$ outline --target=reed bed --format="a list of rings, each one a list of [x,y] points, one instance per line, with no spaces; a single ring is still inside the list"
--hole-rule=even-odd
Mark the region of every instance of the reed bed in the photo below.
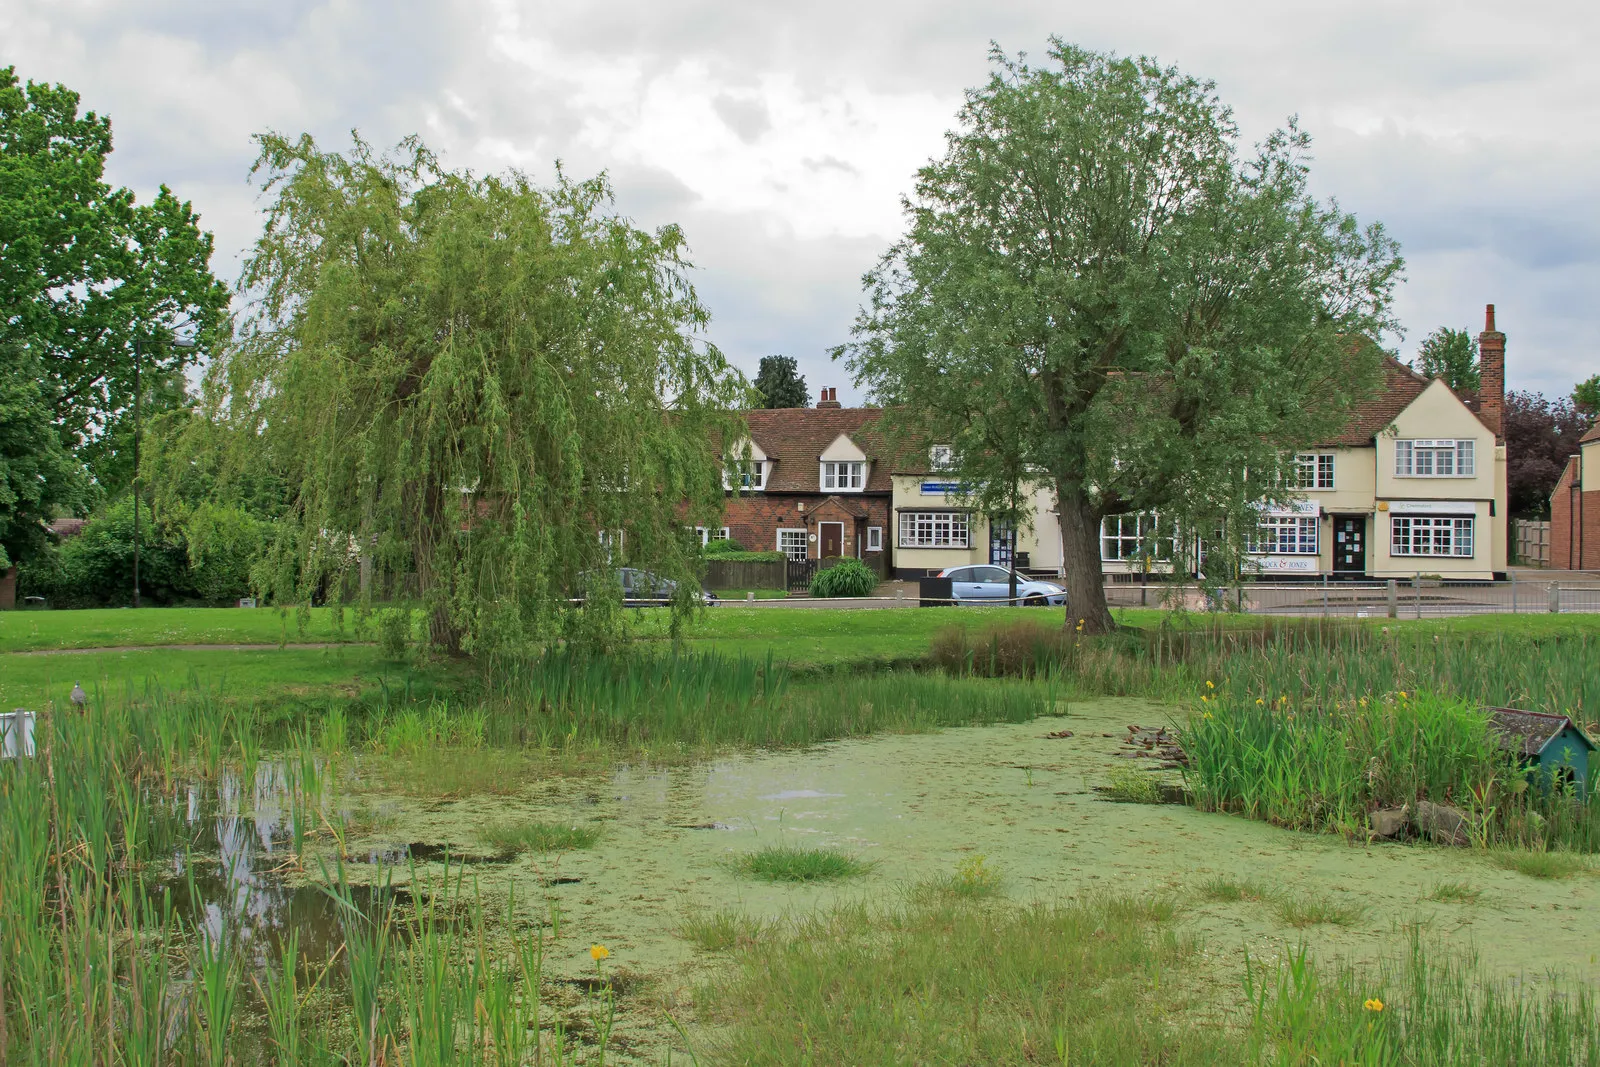
[[[1047,678],[1074,695],[1139,696],[1188,702],[1209,680],[1219,696],[1249,702],[1268,693],[1274,701],[1287,695],[1290,707],[1328,705],[1391,692],[1427,692],[1486,704],[1568,714],[1581,723],[1600,720],[1600,673],[1591,668],[1600,658],[1600,638],[1587,634],[1546,635],[1423,631],[1350,620],[1254,620],[1247,626],[1221,616],[1211,628],[1156,627],[1092,638],[1047,622],[1016,622],[988,628],[949,627],[935,635],[929,663],[957,676]]]
[[[1184,774],[1195,804],[1202,809],[1228,811],[1295,829],[1365,835],[1369,812],[1427,801],[1456,808],[1466,818],[1466,833],[1474,845],[1600,852],[1600,810],[1580,796],[1531,771],[1497,745],[1490,731],[1487,712],[1476,702],[1430,694],[1400,692],[1321,707],[1294,704],[1288,695],[1268,692],[1250,699],[1204,694],[1181,733],[1189,764]]]

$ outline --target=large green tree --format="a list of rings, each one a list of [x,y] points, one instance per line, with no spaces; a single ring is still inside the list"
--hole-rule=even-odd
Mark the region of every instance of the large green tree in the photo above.
[[[127,451],[135,377],[134,342],[146,341],[141,371],[155,382],[179,380],[186,364],[202,354],[225,325],[229,294],[210,272],[212,237],[200,229],[197,215],[164,186],[151,203],[139,204],[128,189],[114,189],[103,179],[106,159],[112,149],[111,121],[92,112],[80,114],[78,94],[62,86],[19,82],[13,67],[0,69],[0,343],[28,352],[39,374],[41,394],[67,447],[78,451],[104,489],[121,489],[132,476],[131,463],[118,455]],[[188,350],[166,342],[177,332],[198,343]]]
[[[1292,124],[1241,158],[1235,122],[1210,84],[1149,61],[1096,54],[1053,39],[1047,63],[1037,66],[995,51],[990,82],[969,92],[943,156],[921,169],[906,209],[909,230],[865,279],[870,300],[843,355],[874,398],[924,422],[926,438],[953,444],[963,479],[976,493],[1003,496],[1019,460],[1055,488],[1072,616],[1092,631],[1110,628],[1100,568],[1099,527],[1104,515],[1154,510],[1187,521],[1189,530],[1243,537],[1257,501],[1278,494],[1295,446],[1327,437],[1373,378],[1379,351],[1367,341],[1393,326],[1387,309],[1402,264],[1389,237],[1307,192],[1307,137]]]
[[[761,406],[768,409],[806,407],[809,402],[809,394],[804,377],[799,374],[797,363],[793,356],[771,355],[761,358],[757,376],[753,384],[760,397]]]
[[[1600,374],[1596,374],[1577,384],[1570,396],[1575,409],[1593,418],[1600,415]]]
[[[39,551],[46,543],[45,524],[60,510],[68,510],[81,506],[87,487],[82,467],[64,446],[44,390],[37,358],[20,345],[0,343],[0,572]]]
[[[427,606],[431,641],[447,651],[481,652],[550,634],[582,579],[629,560],[680,581],[680,609],[689,605],[698,550],[684,529],[720,513],[723,494],[714,441],[739,432],[732,415],[750,400],[743,378],[701,336],[709,317],[689,282],[683,236],[675,226],[645,233],[609,211],[610,193],[603,179],[536,187],[520,174],[481,176],[447,170],[414,138],[383,155],[358,140],[348,154],[324,151],[309,139],[264,135],[256,172],[269,199],[264,230],[242,273],[251,305],[236,342],[214,363],[209,392],[212,416],[228,419],[240,453],[283,477],[290,506],[279,527],[265,582],[279,601],[304,599],[364,554],[378,567],[415,574]]]
[[[1427,377],[1441,379],[1454,390],[1463,393],[1475,393],[1481,384],[1476,339],[1466,330],[1442,327],[1433,331],[1421,343],[1412,366]]]

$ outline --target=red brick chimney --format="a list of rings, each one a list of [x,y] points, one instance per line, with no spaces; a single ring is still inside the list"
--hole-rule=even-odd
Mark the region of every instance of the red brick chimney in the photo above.
[[[1503,413],[1505,389],[1505,334],[1496,330],[1494,305],[1489,303],[1486,307],[1485,328],[1479,336],[1480,387],[1478,393],[1480,414],[1483,420],[1495,433],[1498,439],[1503,439]]]
[[[837,399],[837,389],[833,387],[822,387],[821,394],[818,404],[816,405],[818,409],[838,409],[843,407]]]

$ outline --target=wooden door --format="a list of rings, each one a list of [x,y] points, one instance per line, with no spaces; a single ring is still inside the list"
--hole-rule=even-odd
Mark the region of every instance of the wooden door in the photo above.
[[[843,522],[823,522],[818,524],[819,538],[819,558],[837,557],[843,555]]]

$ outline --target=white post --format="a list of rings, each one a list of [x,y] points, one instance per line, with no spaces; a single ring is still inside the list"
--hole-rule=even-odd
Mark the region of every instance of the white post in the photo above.
[[[1398,586],[1397,579],[1387,579],[1387,616],[1392,619],[1398,619]]]
[[[747,591],[747,603],[753,603],[756,599],[754,591]]]
[[[0,758],[33,757],[35,753],[34,738],[35,714],[19,707],[10,713],[0,714]]]
[[[1517,577],[1514,571],[1510,575],[1511,601],[1511,612],[1514,614],[1518,612],[1518,602]]]
[[[1551,614],[1559,614],[1560,610],[1560,587],[1558,582],[1551,582],[1548,587],[1548,609]]]

